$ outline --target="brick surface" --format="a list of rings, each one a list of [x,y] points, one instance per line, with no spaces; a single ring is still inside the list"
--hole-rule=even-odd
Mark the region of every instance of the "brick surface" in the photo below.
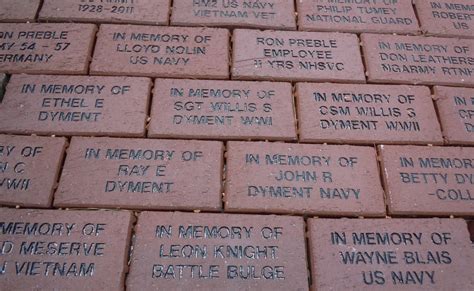
[[[420,22],[422,30],[427,34],[448,37],[474,38],[474,17],[473,13],[474,9],[474,5],[471,0],[449,0],[433,1],[415,0],[414,2]]]
[[[304,238],[304,220],[298,217],[243,215],[143,212],[139,216],[136,233],[136,241],[131,261],[130,271],[127,281],[127,290],[159,289],[164,290],[170,289],[217,290],[308,290],[308,277]]]
[[[365,290],[369,289],[390,290],[472,290],[474,286],[474,260],[465,221],[461,219],[342,219],[335,220],[328,219],[308,219],[309,235],[309,248],[313,283],[312,290],[342,290],[346,289],[355,290]]]
[[[368,81],[376,83],[397,83],[464,86],[474,86],[474,59],[473,55],[474,45],[474,40],[441,38],[416,36],[402,36],[367,34],[362,34],[361,37],[366,66],[368,73]]]
[[[36,14],[40,4],[40,0],[0,0],[0,22],[19,22],[34,21]]]
[[[156,79],[154,89],[154,95],[148,136],[153,137],[206,138],[223,139],[258,139],[281,140],[296,140],[296,123],[294,114],[291,83],[259,82],[221,81]]]
[[[55,196],[54,205],[58,207],[91,207],[147,209],[221,210],[221,192],[223,157],[223,144],[218,142],[138,139],[98,138],[83,138],[73,137],[67,155],[58,190]]]
[[[96,26],[92,24],[83,24],[63,23],[59,24],[33,23],[16,24],[12,23],[0,24],[0,38],[2,41],[0,45],[1,50],[0,57],[0,72],[17,73],[44,74],[86,74],[88,70],[89,62],[96,31]]]
[[[52,203],[53,192],[56,185],[66,145],[66,138],[23,136],[0,135],[0,204],[16,206],[17,205],[35,207],[50,207]]]
[[[145,136],[145,128],[151,84],[151,80],[144,78],[72,76],[53,76],[13,75],[8,85],[4,101],[0,106],[0,114],[4,117],[4,122],[0,123],[0,131],[11,133],[26,133],[72,135]]]
[[[203,78],[226,79],[229,74],[229,31],[225,29],[211,28],[156,27],[152,26],[120,25],[101,25],[97,38],[97,42],[91,66],[91,73],[103,75],[125,75],[159,77],[188,78]]]
[[[171,25],[191,25],[214,26],[244,27],[253,28],[266,28],[296,30],[294,1],[280,0],[258,1],[246,1],[242,0],[224,1],[201,1],[173,0],[173,12],[171,18]]]
[[[436,115],[429,88],[420,86],[366,85],[328,84],[297,83],[297,102],[299,118],[300,141],[307,142],[356,143],[364,144],[383,143],[442,144],[443,142],[439,124],[436,120]]]
[[[235,29],[233,35],[232,79],[258,80],[312,81],[348,82],[364,83],[365,79],[357,35],[334,33],[300,32],[266,31]]]
[[[0,0],[0,290],[364,290],[474,290],[474,62],[474,0],[14,0]]]
[[[131,0],[113,1],[91,0],[86,1],[82,0],[45,0],[39,15],[39,19],[43,21],[63,21],[109,23],[132,23],[139,24],[162,25],[168,24],[170,5],[170,0],[143,0],[135,1]]]
[[[298,13],[299,30],[331,31],[348,32],[398,33],[405,34],[415,34],[419,32],[418,22],[414,12],[411,0],[385,1],[351,1],[317,0],[296,0]]]
[[[454,88],[438,86],[434,86],[434,92],[439,116],[445,139],[448,144],[461,144],[474,145],[474,89],[462,88]]]
[[[383,194],[376,162],[376,153],[374,148],[347,146],[306,145],[302,144],[229,142],[227,148],[227,162],[225,206],[226,211],[241,212],[296,213],[301,214],[359,216],[381,216],[385,214]]]
[[[391,146],[381,145],[379,149],[381,153],[381,164],[387,196],[388,212],[395,215],[443,215],[474,216],[474,148],[442,147]]]
[[[0,235],[2,250],[2,275],[0,281],[3,290],[88,290],[92,289],[113,290],[123,290],[125,275],[127,268],[129,241],[131,237],[132,217],[131,213],[124,211],[77,211],[1,209],[0,214],[0,224],[2,231]]]

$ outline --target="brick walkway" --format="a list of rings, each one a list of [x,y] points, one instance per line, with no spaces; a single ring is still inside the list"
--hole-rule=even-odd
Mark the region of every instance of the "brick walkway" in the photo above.
[[[295,0],[0,0],[0,290],[423,290],[474,290],[474,5],[471,0]]]

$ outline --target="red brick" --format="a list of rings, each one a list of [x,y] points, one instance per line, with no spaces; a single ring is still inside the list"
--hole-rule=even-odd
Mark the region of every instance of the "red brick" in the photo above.
[[[453,37],[474,38],[474,19],[472,14],[474,7],[471,0],[444,0],[433,2],[421,0],[415,0],[414,2],[421,25],[422,30],[428,35],[434,35],[448,37]]]
[[[192,80],[167,79],[156,79],[154,89],[154,100],[151,112],[151,119],[148,136],[153,137],[235,139],[251,139],[296,140],[296,122],[294,116],[292,89],[291,83],[260,82],[220,81]]]
[[[345,1],[321,0],[319,1],[309,0],[296,1],[298,13],[298,22],[300,30],[328,31],[349,32],[397,33],[406,34],[415,34],[419,32],[418,22],[414,12],[411,0],[389,1]]]
[[[0,104],[0,113],[5,120],[0,126],[0,131],[12,133],[56,134],[67,135],[98,135],[121,136],[144,136],[151,82],[148,78],[71,76],[48,76],[14,75],[10,80],[4,102]]]
[[[170,0],[113,1],[91,0],[86,1],[82,0],[45,0],[39,15],[39,19],[43,21],[63,21],[109,23],[128,23],[158,25],[167,25],[169,16],[170,6]]]
[[[136,231],[136,236],[127,283],[127,290],[148,290],[153,289],[168,290],[308,290],[308,275],[305,250],[304,223],[302,217],[213,214],[144,212],[139,215]]]
[[[91,73],[103,75],[126,75],[160,77],[187,78],[204,78],[227,79],[229,74],[229,31],[225,29],[211,28],[158,27],[154,26],[112,25],[101,25],[98,35],[97,42],[91,66]]]
[[[221,142],[138,139],[96,138],[83,138],[73,137],[69,149],[57,192],[55,198],[54,205],[58,207],[90,207],[148,209],[221,210],[221,192],[223,157],[223,146]]]
[[[349,82],[364,83],[365,77],[360,53],[357,35],[334,33],[300,32],[266,31],[235,29],[233,36],[233,52],[232,79],[259,80],[311,81]]]
[[[445,139],[448,144],[459,144],[474,145],[474,89],[462,88],[455,88],[435,86],[434,89],[436,103]]]
[[[0,237],[2,247],[2,276],[0,276],[0,283],[3,290],[88,290],[92,289],[103,290],[123,290],[125,275],[127,269],[129,242],[131,237],[132,217],[131,212],[121,211],[79,211],[3,209],[0,213],[0,223],[3,230]]]
[[[206,5],[205,1],[173,0],[173,12],[171,18],[171,25],[183,25],[222,26],[237,27],[260,28],[267,28],[296,30],[295,13],[294,5],[293,1],[281,0],[255,1],[234,0],[230,3],[223,1],[213,1]]]
[[[21,22],[34,21],[38,9],[40,4],[40,0],[0,0],[0,22]]]
[[[379,149],[381,153],[381,165],[384,175],[384,180],[387,196],[388,209],[391,215],[443,215],[474,216],[474,148],[442,147],[391,146],[381,145]]]
[[[384,194],[381,185],[376,160],[376,153],[374,148],[366,147],[271,143],[229,142],[227,149],[227,163],[225,205],[226,211],[239,212],[245,212],[294,213],[301,214],[359,216],[381,216],[385,215]]]
[[[15,73],[46,74],[86,74],[88,69],[89,62],[96,31],[96,26],[92,24],[83,24],[63,23],[59,24],[35,23],[28,23],[20,24],[6,23],[0,25],[1,36],[3,49],[0,55],[0,72]]]
[[[437,85],[474,86],[474,59],[472,53],[474,49],[474,40],[440,38],[417,36],[403,36],[368,34],[362,34],[361,37],[366,66],[368,71],[368,81],[375,83],[399,83]]]
[[[363,144],[383,143],[442,144],[443,140],[433,104],[429,88],[418,86],[372,85],[327,84],[298,83],[296,87],[299,118],[300,141],[309,142],[352,143]]]
[[[474,286],[474,259],[465,222],[461,219],[308,219],[309,235],[309,247],[312,275],[312,290],[366,290],[370,289],[385,290],[472,290]]]
[[[16,206],[17,205],[29,207],[50,207],[52,203],[53,192],[56,185],[66,145],[66,139],[49,137],[22,136],[0,135],[0,204]]]

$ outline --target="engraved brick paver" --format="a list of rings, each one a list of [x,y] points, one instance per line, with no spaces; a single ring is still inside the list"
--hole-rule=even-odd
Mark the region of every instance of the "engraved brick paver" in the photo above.
[[[463,86],[474,86],[474,40],[464,39],[457,39],[417,36],[399,36],[363,33],[361,37],[364,57],[368,74],[368,81],[376,83],[396,83]]]
[[[381,155],[381,164],[387,196],[388,212],[397,215],[455,215],[474,216],[474,148],[466,147],[431,147],[409,146],[387,146],[383,145],[379,147]]]
[[[223,146],[221,142],[209,141],[162,140],[148,139],[98,138],[73,137],[67,155],[59,186],[55,196],[54,205],[58,207],[91,207],[145,209],[221,210],[221,193],[223,154]]]
[[[127,290],[161,289],[228,290],[308,290],[308,277],[304,237],[304,220],[300,217],[212,214],[143,212],[139,216],[136,231],[136,236],[127,283]]]
[[[369,289],[388,290],[472,290],[474,286],[474,259],[465,221],[461,219],[341,219],[336,220],[326,219],[308,219],[309,235],[309,248],[313,281],[312,290],[365,290]]]
[[[0,131],[11,133],[78,135],[138,136],[145,136],[145,128],[151,84],[151,80],[147,78],[115,77],[68,76],[48,75],[37,76],[29,75],[13,75],[9,82],[3,102],[0,106],[0,113],[3,119],[0,125]]]
[[[66,145],[66,138],[0,135],[0,204],[14,206],[19,205],[33,207],[50,207],[52,203],[53,194],[57,181]]]
[[[421,28],[426,34],[447,37],[474,38],[474,3],[470,0],[440,0],[436,1],[416,0],[414,2],[420,22]]]
[[[168,20],[170,7],[170,0],[141,0],[137,1],[131,0],[110,1],[94,0],[45,0],[39,15],[40,21],[70,22],[68,21],[81,22],[112,23],[132,23],[139,24],[162,25],[168,24]]]
[[[65,23],[60,24],[40,23],[0,23],[0,72],[17,73],[46,74],[87,74],[96,31],[96,26],[92,24],[87,24]]]
[[[358,37],[354,34],[311,32],[259,31],[255,30],[236,29],[233,33],[232,79],[257,80],[309,81],[347,82],[356,83],[365,83],[365,76],[360,54]]]
[[[442,144],[443,142],[439,124],[436,120],[436,115],[429,88],[420,86],[360,85],[297,83],[297,102],[299,117],[300,141],[307,142],[358,143],[364,144],[381,143]]]
[[[383,194],[376,162],[376,153],[374,148],[366,147],[295,144],[246,142],[227,142],[227,160],[225,210],[236,212],[249,212],[290,213],[341,216],[381,216],[385,214],[385,208],[383,200]]]
[[[357,1],[311,0],[297,0],[298,20],[299,30],[354,32],[392,33],[409,34],[415,34],[419,32],[418,21],[414,12],[411,0],[385,1]]]
[[[123,290],[127,265],[133,215],[126,211],[74,211],[52,210],[2,209],[0,213],[0,238],[2,249],[2,275],[0,281],[2,289],[9,290],[89,290],[93,289],[110,290]]]
[[[296,140],[296,126],[291,83],[263,82],[220,81],[156,79],[154,89],[154,93],[148,137],[157,137],[202,138],[226,139]]]
[[[222,1],[202,1],[174,0],[171,21],[171,25],[198,26],[244,27],[253,28],[281,29],[296,30],[296,25],[293,1],[283,0],[252,1],[244,0]]]
[[[229,75],[229,30],[220,28],[195,28],[124,25],[101,25],[97,37],[97,41],[91,65],[91,74],[108,75],[146,76],[153,77],[194,78],[227,79]]]
[[[455,88],[439,86],[434,86],[434,96],[439,114],[439,117],[445,139],[448,144],[457,144],[474,145],[474,89],[466,88]]]

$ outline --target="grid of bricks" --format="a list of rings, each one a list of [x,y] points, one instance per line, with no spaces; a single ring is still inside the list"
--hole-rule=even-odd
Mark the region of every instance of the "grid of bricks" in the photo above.
[[[33,288],[131,290],[157,289],[238,290],[364,290],[368,288],[411,290],[474,290],[473,218],[474,211],[474,5],[468,0],[413,1],[409,0],[352,1],[210,0],[108,1],[84,0],[0,0],[0,253],[0,287],[25,290]]]

